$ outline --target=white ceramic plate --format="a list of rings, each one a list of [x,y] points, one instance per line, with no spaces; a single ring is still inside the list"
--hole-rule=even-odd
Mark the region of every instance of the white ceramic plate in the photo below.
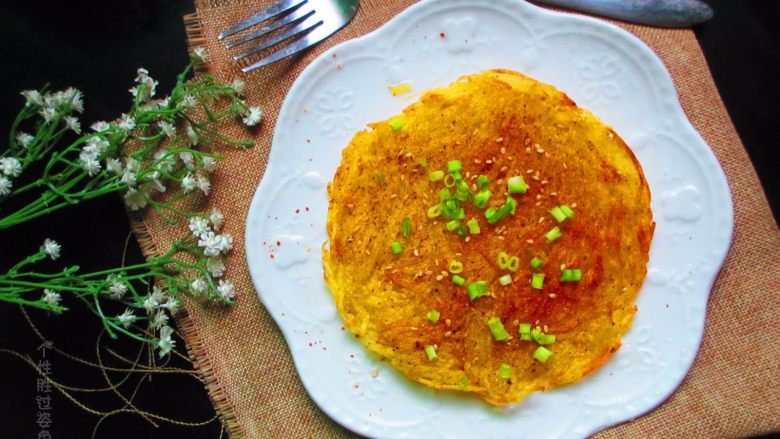
[[[658,405],[679,385],[694,360],[702,335],[708,294],[730,243],[734,213],[725,177],[713,153],[690,124],[680,106],[670,76],[656,55],[633,35],[601,21],[549,12],[518,0],[426,1],[411,7],[373,33],[335,47],[318,58],[297,79],[284,102],[275,132],[268,168],[250,206],[246,231],[247,262],[260,299],[283,331],[304,386],[324,412],[349,429],[371,437],[471,438],[476,437],[581,437],[638,416]],[[321,247],[326,238],[327,186],[341,160],[341,152],[355,132],[371,121],[387,119],[417,99],[414,94],[453,82],[459,76],[497,67],[518,70],[561,89],[578,103],[611,124],[633,149],[643,167],[651,189],[656,230],[651,249],[648,276],[638,298],[638,314],[619,351],[604,367],[580,383],[544,393],[534,393],[518,406],[496,410],[476,398],[431,390],[408,380],[366,350],[345,329],[322,279]],[[407,82],[413,86],[411,95],[391,96],[387,87]]]

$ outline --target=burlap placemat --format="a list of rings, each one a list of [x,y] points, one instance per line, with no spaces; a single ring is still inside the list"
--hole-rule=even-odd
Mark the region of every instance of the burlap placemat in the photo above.
[[[667,30],[620,24],[652,47],[670,69],[688,117],[715,152],[729,180],[735,206],[736,224],[733,246],[711,293],[705,335],[697,360],[681,387],[661,407],[638,419],[599,433],[597,437],[735,437],[780,430],[780,361],[780,296],[778,292],[780,273],[780,234],[751,163],[722,103],[694,34],[688,30]],[[292,58],[246,76],[248,102],[265,108],[264,124],[256,133],[257,147],[247,152],[228,152],[216,175],[211,203],[226,212],[226,229],[235,237],[235,249],[227,262],[227,274],[240,290],[235,308],[222,310],[187,304],[187,314],[178,317],[178,324],[195,365],[206,380],[209,394],[232,438],[299,437],[346,437],[352,435],[323,414],[307,395],[298,378],[282,334],[256,297],[247,270],[243,248],[244,221],[250,201],[265,168],[276,118],[285,95],[300,71],[327,48],[375,29],[413,2],[409,1],[362,0],[356,19],[334,36],[301,57]],[[210,56],[208,70],[223,82],[229,82],[240,73],[215,35],[231,24],[272,2],[268,0],[196,0],[196,13],[185,18],[191,47],[205,46]],[[168,248],[171,241],[180,234],[152,214],[134,221],[135,231],[148,256]],[[247,136],[242,126],[227,124],[223,130],[236,137]]]

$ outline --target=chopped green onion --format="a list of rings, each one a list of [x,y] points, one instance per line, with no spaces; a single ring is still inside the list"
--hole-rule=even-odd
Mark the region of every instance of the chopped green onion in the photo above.
[[[428,218],[433,218],[437,217],[441,215],[441,210],[439,204],[428,209],[427,214]]]
[[[448,269],[451,273],[456,274],[461,273],[463,270],[464,266],[462,262],[455,260],[453,260],[449,262]]]
[[[533,354],[533,358],[542,363],[546,363],[551,356],[552,356],[552,352],[542,346],[539,346],[535,351]]]
[[[582,274],[580,269],[565,269],[562,271],[561,282],[576,282],[581,280]]]
[[[395,119],[390,122],[390,125],[393,131],[399,131],[403,126],[403,124],[400,119]]]
[[[508,379],[512,376],[513,372],[513,367],[505,363],[502,363],[499,368],[498,375],[499,373],[500,378],[504,379]]]
[[[458,387],[463,390],[467,388],[469,384],[469,381],[467,377],[461,377],[458,382]]]
[[[520,323],[519,326],[519,332],[521,335],[524,334],[529,334],[530,336],[531,330],[531,323]]]
[[[431,310],[426,313],[426,317],[430,322],[435,323],[439,320],[440,316],[440,312],[436,310]]]
[[[509,205],[511,210],[508,212],[514,215],[516,210],[517,203],[515,199],[509,196],[508,195],[505,205]]]
[[[433,171],[429,174],[429,178],[431,182],[435,182],[439,181],[443,179],[445,174],[444,171],[438,170],[434,171]]]
[[[484,189],[478,192],[474,197],[473,202],[476,207],[480,208],[484,208],[487,204],[492,194],[490,190]]]
[[[537,257],[535,257],[530,261],[530,265],[533,269],[537,269],[541,267],[544,263],[545,262],[541,259]]]
[[[457,220],[452,220],[446,223],[446,225],[447,229],[450,231],[455,231],[460,226],[460,222]]]
[[[391,243],[390,247],[393,254],[397,255],[402,253],[404,249],[402,244],[401,243],[396,241]]]
[[[487,323],[491,333],[496,341],[504,341],[509,340],[510,336],[503,325],[499,317],[492,317]]]
[[[514,176],[507,179],[508,189],[508,193],[516,193],[523,194],[527,192],[528,188],[527,184],[522,176]]]
[[[476,183],[478,188],[481,190],[487,189],[489,185],[489,181],[488,177],[484,175],[480,175],[477,179]]]
[[[477,282],[469,283],[466,287],[468,296],[470,300],[474,300],[480,297],[485,296],[490,294],[488,290],[488,285],[486,281],[475,281]]]
[[[435,347],[431,345],[427,345],[424,349],[429,361],[434,361],[437,357],[436,349]]]
[[[561,211],[569,218],[573,218],[574,217],[574,213],[572,209],[567,205],[563,205],[561,206],[560,207]]]
[[[463,286],[465,283],[465,279],[462,277],[458,275],[453,275],[451,279],[451,281],[455,284],[459,286]]]
[[[528,334],[520,334],[521,341],[522,340],[529,341],[531,340],[531,336],[529,332]]]
[[[481,231],[478,221],[474,218],[471,218],[467,223],[468,228],[470,233],[473,234],[479,234]]]
[[[502,276],[498,279],[500,284],[504,286],[506,286],[512,283],[512,279],[511,275],[507,274]]]
[[[458,208],[455,212],[455,218],[459,220],[464,219],[465,217],[465,212],[463,208]]]
[[[543,345],[547,345],[555,343],[556,339],[556,336],[551,334],[543,334],[536,340],[538,344]]]
[[[555,226],[546,233],[545,236],[548,243],[552,242],[558,239],[562,236],[562,232],[558,226]]]
[[[402,233],[404,237],[408,237],[410,236],[412,231],[411,226],[411,222],[410,218],[407,217],[402,219]]]
[[[447,171],[452,174],[453,173],[459,173],[462,169],[462,165],[461,161],[457,160],[452,160],[447,163]]]
[[[565,220],[567,217],[560,207],[553,207],[549,212],[555,219],[559,223]]]
[[[447,174],[444,178],[444,183],[446,187],[452,187],[454,186],[456,182],[456,178],[451,174]]]
[[[458,200],[463,201],[468,200],[472,195],[472,194],[468,185],[465,181],[461,180],[456,183],[456,194],[455,196]]]
[[[544,281],[545,275],[541,273],[534,273],[532,277],[532,287],[535,289],[542,289]]]
[[[441,202],[445,202],[451,199],[452,196],[450,192],[447,188],[442,188],[439,193],[439,199]]]
[[[428,169],[429,165],[427,161],[428,160],[424,158],[420,160],[418,164],[423,169]]]
[[[512,256],[511,258],[510,256],[506,269],[507,269],[513,272],[517,271],[519,268],[520,263],[519,259],[520,258],[516,256]]]
[[[497,262],[500,269],[507,269],[509,263],[510,257],[507,253],[503,251],[499,253]]]
[[[487,220],[490,224],[494,224],[508,214],[514,208],[506,203],[497,210],[491,208],[486,211],[485,214]]]

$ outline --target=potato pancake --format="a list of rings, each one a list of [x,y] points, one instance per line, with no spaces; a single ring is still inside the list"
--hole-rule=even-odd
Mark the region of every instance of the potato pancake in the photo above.
[[[342,161],[329,188],[328,242],[324,250],[325,279],[346,327],[370,350],[377,353],[410,378],[433,388],[472,392],[495,405],[520,402],[529,393],[579,381],[603,364],[618,348],[636,313],[635,298],[644,279],[654,227],[648,185],[633,153],[611,128],[553,87],[509,70],[492,70],[461,78],[449,86],[429,91],[400,114],[357,133],[343,152]]]

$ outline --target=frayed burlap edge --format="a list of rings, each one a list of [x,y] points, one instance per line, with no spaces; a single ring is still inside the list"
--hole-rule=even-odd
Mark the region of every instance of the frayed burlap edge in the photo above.
[[[178,331],[183,340],[194,369],[204,383],[210,399],[223,427],[231,439],[240,439],[245,437],[239,423],[236,415],[225,393],[215,375],[213,367],[206,352],[205,346],[194,322],[184,308],[174,316]],[[162,254],[151,234],[145,220],[139,217],[134,218],[130,215],[130,226],[143,253],[147,258],[158,256]],[[190,54],[195,48],[200,46],[203,39],[202,32],[197,13],[191,13],[183,17]],[[204,74],[207,69],[201,64],[195,67],[195,74]]]

